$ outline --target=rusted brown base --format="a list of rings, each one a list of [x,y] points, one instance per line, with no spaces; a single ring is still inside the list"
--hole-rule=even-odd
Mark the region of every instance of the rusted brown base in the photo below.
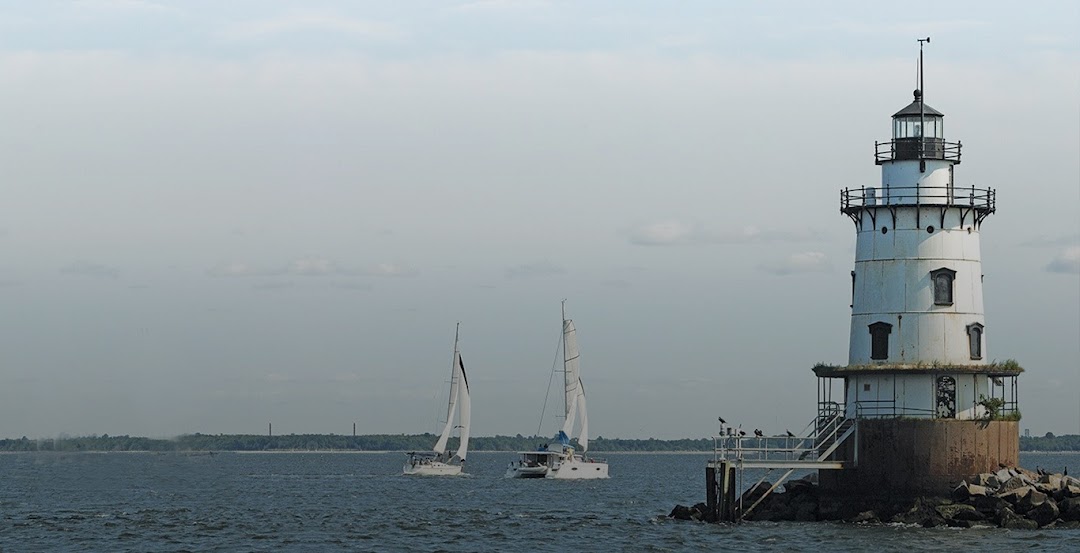
[[[819,481],[823,491],[844,495],[874,497],[913,497],[923,495],[947,494],[960,482],[980,473],[997,471],[1002,466],[1019,466],[1019,424],[1015,421],[975,421],[908,419],[864,419],[859,421],[858,440],[848,440],[843,447],[842,458],[853,459],[858,446],[858,468],[819,471]]]

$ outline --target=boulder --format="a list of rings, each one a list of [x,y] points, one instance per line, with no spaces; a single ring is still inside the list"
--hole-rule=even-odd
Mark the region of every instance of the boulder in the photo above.
[[[1061,490],[1063,481],[1060,475],[1043,475],[1035,485],[1036,489],[1043,493],[1051,496],[1060,491]]]
[[[847,521],[854,523],[859,523],[880,522],[878,518],[876,513],[872,510],[868,510],[859,513]]]
[[[1015,476],[1014,472],[1007,468],[1003,468],[996,472],[995,476],[999,482],[999,483],[1003,483],[1009,480]]]
[[[1000,497],[992,496],[983,496],[972,498],[972,505],[981,513],[987,516],[995,516],[997,512],[1004,508],[1010,508],[1010,503]]]
[[[890,522],[904,524],[915,524],[923,526],[936,526],[944,523],[944,520],[935,508],[940,506],[933,501],[924,498],[919,498],[908,510],[898,513],[890,518]]]
[[[1020,498],[1016,505],[1016,511],[1019,513],[1026,513],[1050,500],[1046,494],[1032,488],[1027,494]]]
[[[691,507],[687,507],[680,504],[677,504],[668,516],[671,518],[681,520],[690,520],[701,521],[706,519],[708,508],[705,503],[699,503]]]
[[[1065,485],[1060,491],[1063,498],[1075,498],[1080,497],[1080,485],[1073,485]]]
[[[1030,486],[1023,486],[1025,487],[1015,488],[1008,491],[998,493],[996,496],[1006,501],[1012,506],[1016,506],[1020,500],[1032,491],[1034,491],[1034,488]]]
[[[795,496],[806,494],[817,494],[817,488],[815,484],[807,480],[799,479],[791,480],[784,484],[785,493]]]
[[[1002,481],[1001,485],[997,488],[997,493],[1000,494],[1027,486],[1032,485],[1033,481],[1025,476],[1021,475],[1018,475]]]
[[[1076,521],[1080,522],[1080,498],[1075,497],[1073,498],[1066,499],[1058,504],[1061,518],[1066,521]]]
[[[677,504],[672,511],[668,516],[671,518],[681,520],[693,520],[691,508],[680,504]]]
[[[1047,500],[1027,512],[1025,516],[1030,519],[1038,523],[1040,527],[1046,526],[1057,520],[1059,514],[1059,510],[1055,503],[1051,500]]]
[[[996,489],[1000,484],[1000,482],[995,474],[991,473],[982,473],[975,476],[972,480],[972,484],[989,488]]]
[[[1038,522],[1025,518],[1017,514],[1010,509],[1006,508],[999,512],[997,520],[999,526],[1003,528],[1014,529],[1038,529]]]
[[[935,508],[936,512],[947,521],[980,521],[985,520],[985,516],[977,510],[974,506],[966,504],[954,504],[952,505],[940,505]]]
[[[968,501],[973,497],[982,496],[986,496],[989,494],[989,490],[986,486],[975,484],[970,484],[963,482],[953,490],[953,497],[960,501]]]
[[[751,505],[763,496],[771,488],[772,484],[767,481],[763,481],[755,488],[748,488],[742,495],[743,504],[748,506]]]

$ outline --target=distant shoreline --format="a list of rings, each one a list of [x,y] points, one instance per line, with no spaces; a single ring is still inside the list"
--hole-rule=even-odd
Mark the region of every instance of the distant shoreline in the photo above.
[[[54,450],[0,451],[0,455],[37,454],[39,453],[54,454],[149,454],[193,456],[207,456],[221,454],[305,454],[311,453],[342,454],[408,454],[409,450],[361,450],[339,449],[315,449],[311,450],[297,449],[275,449],[273,450]],[[605,451],[597,452],[589,457],[602,457],[610,455],[713,455],[714,451],[628,451]],[[515,454],[526,450],[483,450],[470,452],[470,455],[497,454]]]

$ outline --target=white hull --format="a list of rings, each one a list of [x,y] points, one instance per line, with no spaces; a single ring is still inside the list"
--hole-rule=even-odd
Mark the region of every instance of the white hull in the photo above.
[[[523,466],[516,463],[509,466],[505,475],[506,478],[545,478],[549,472],[549,467],[545,466],[533,467]]]
[[[537,478],[560,479],[605,479],[609,477],[607,463],[601,460],[587,459],[573,452],[572,447],[562,451],[549,451],[521,452],[522,458],[518,461],[511,463],[505,474],[505,478]]]
[[[608,471],[608,465],[606,462],[593,460],[584,460],[578,456],[571,459],[563,459],[551,470],[546,474],[546,478],[559,479],[604,479],[609,478]]]
[[[454,476],[462,474],[462,466],[448,464],[436,461],[426,463],[406,463],[402,472],[406,475],[429,476]]]

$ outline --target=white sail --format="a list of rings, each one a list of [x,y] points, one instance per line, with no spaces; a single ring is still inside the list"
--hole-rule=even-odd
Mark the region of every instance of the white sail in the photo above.
[[[471,415],[471,400],[469,387],[463,363],[459,353],[457,357],[458,365],[457,375],[460,379],[459,389],[459,396],[460,416],[459,420],[460,432],[460,445],[455,455],[464,463],[467,452],[470,433]]]
[[[432,450],[439,455],[443,454],[446,450],[447,443],[454,426],[454,419],[457,409],[457,390],[458,386],[456,385],[457,377],[455,367],[451,381],[451,394],[449,400],[449,404],[447,420],[439,439]],[[459,355],[455,352],[455,366]]]
[[[448,409],[446,423],[439,439],[433,449],[434,452],[440,455],[445,454],[447,443],[454,426],[453,422],[457,408],[460,382],[459,374],[460,356],[458,349],[458,331],[456,327],[455,333],[454,350],[452,365],[450,389],[448,403]]]
[[[578,334],[577,329],[573,328],[573,321],[566,318],[563,322],[563,379],[566,391],[566,410],[565,414],[568,419],[581,391],[581,370],[578,365]]]

